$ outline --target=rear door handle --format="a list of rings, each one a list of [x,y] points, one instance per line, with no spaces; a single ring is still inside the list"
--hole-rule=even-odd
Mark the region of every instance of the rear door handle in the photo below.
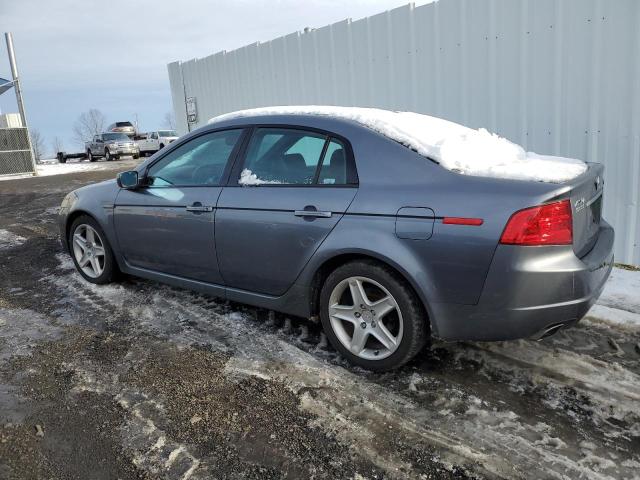
[[[326,218],[330,218],[332,216],[332,212],[330,211],[305,210],[295,210],[294,213],[295,216],[304,217]]]
[[[210,206],[203,206],[200,202],[196,202],[190,206],[186,206],[186,211],[193,212],[212,212],[214,207]]]

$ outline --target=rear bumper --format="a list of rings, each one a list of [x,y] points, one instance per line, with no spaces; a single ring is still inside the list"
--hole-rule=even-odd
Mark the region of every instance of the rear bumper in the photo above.
[[[507,245],[498,245],[478,305],[464,305],[445,303],[430,304],[435,333],[445,340],[477,340],[482,341],[505,340],[542,336],[549,328],[557,325],[568,326],[580,320],[599,297],[613,265],[613,250],[614,232],[612,227],[602,220],[597,241],[592,250],[582,258],[576,257],[571,246],[524,247]]]

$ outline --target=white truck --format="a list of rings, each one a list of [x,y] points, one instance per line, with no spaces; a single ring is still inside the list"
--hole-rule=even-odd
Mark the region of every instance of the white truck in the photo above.
[[[157,131],[153,131],[138,135],[136,138],[136,144],[138,145],[141,155],[150,154],[154,153],[161,149],[178,138],[175,131],[169,130],[159,130]]]

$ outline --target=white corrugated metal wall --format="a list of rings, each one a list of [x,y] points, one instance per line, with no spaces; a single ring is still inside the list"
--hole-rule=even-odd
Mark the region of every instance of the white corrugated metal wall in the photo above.
[[[189,129],[204,124],[210,117],[230,111],[257,106],[297,104],[321,104],[367,106],[414,111],[439,116],[474,128],[483,126],[539,153],[574,157],[606,164],[605,216],[616,228],[616,260],[640,265],[640,0],[444,0],[418,7],[407,6],[356,21],[347,20],[305,33],[299,32],[232,51],[168,65],[175,116],[180,134],[187,131],[185,97],[196,97],[198,117]]]

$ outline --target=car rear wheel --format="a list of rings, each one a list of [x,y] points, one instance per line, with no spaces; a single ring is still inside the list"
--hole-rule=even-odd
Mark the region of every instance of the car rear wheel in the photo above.
[[[321,319],[324,329],[331,344],[352,363],[374,371],[383,371],[400,367],[413,358],[424,346],[428,337],[428,324],[424,308],[414,292],[398,274],[384,265],[370,261],[359,261],[346,264],[336,269],[328,277],[320,294]]]
[[[114,280],[117,272],[115,261],[111,248],[101,227],[93,218],[84,215],[77,218],[71,226],[69,237],[70,252],[77,270],[87,281],[98,284],[108,283]]]

